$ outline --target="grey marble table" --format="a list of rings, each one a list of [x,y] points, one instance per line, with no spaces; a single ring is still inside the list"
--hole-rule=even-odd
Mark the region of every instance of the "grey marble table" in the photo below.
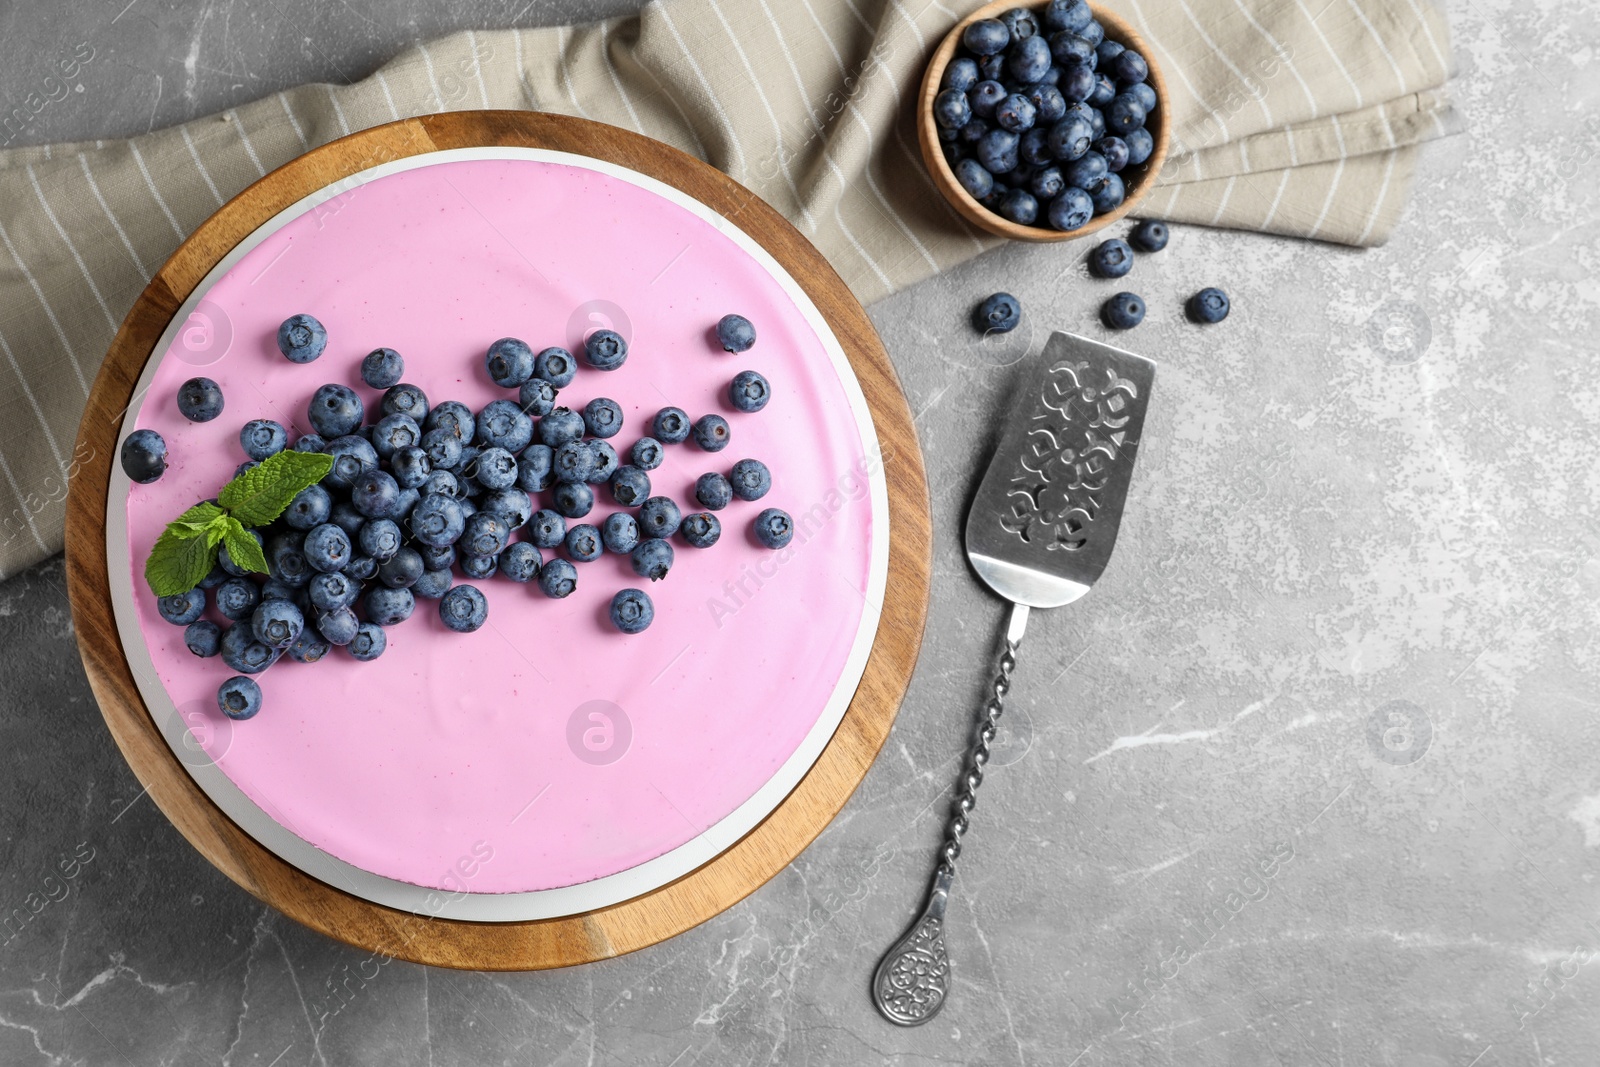
[[[1600,1060],[1600,610],[1600,384],[1600,224],[1600,19],[1592,6],[1450,0],[1468,135],[1428,149],[1410,216],[1387,247],[1366,252],[1186,227],[1137,270],[1151,319],[1125,342],[1162,363],[1119,555],[1089,599],[1033,620],[992,774],[968,840],[949,932],[957,962],[952,1003],[933,1025],[908,1033],[881,1023],[865,995],[872,962],[913,913],[1002,615],[960,555],[961,514],[1002,407],[1018,348],[978,345],[962,321],[974,299],[1002,286],[1023,299],[1035,346],[1052,326],[1089,332],[1107,285],[1089,280],[1076,250],[1013,247],[872,307],[917,413],[932,484],[937,546],[932,618],[910,695],[881,758],[837,822],[775,881],[724,914],[658,948],[558,974],[490,975],[375,962],[265,910],[202,861],[141,793],[102,725],[78,661],[59,559],[0,585],[0,1064],[725,1064],[782,1063],[1590,1065]],[[98,89],[46,109],[20,139],[30,143],[141,132],[313,78],[359,77],[410,40],[459,27],[563,21],[626,9],[630,0],[548,3],[275,0],[251,5],[187,0],[124,0],[0,6],[0,101],[23,94],[60,43],[89,40],[107,59]],[[1222,328],[1183,323],[1181,298],[1208,283],[1229,289],[1235,312]]]

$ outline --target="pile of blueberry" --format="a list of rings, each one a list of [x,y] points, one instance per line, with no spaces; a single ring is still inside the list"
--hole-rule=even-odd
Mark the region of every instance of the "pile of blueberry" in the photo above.
[[[946,69],[932,109],[944,153],[962,187],[989,210],[1018,225],[1046,223],[1056,230],[1073,231],[1122,205],[1126,192],[1121,172],[1149,160],[1155,143],[1144,123],[1158,105],[1145,57],[1108,38],[1085,0],[1050,0],[1039,13],[1020,7],[966,26],[956,55]]]
[[[234,719],[249,718],[262,706],[260,688],[252,678],[284,657],[312,663],[339,646],[358,661],[376,660],[386,649],[385,629],[409,619],[419,597],[436,601],[442,623],[455,632],[473,632],[487,622],[488,598],[473,584],[456,584],[456,571],[478,581],[499,574],[516,583],[533,583],[549,598],[565,598],[577,590],[578,567],[608,552],[627,555],[638,576],[659,582],[674,565],[673,536],[692,548],[709,548],[722,534],[718,515],[734,500],[759,501],[773,485],[768,467],[748,457],[700,477],[694,489],[699,510],[686,515],[673,498],[652,494],[649,472],[661,465],[666,447],[691,440],[703,452],[720,453],[731,443],[731,425],[716,413],[694,420],[680,407],[664,407],[622,458],[610,442],[624,427],[622,408],[601,396],[576,409],[556,402],[580,370],[571,352],[555,346],[536,353],[520,339],[503,338],[489,347],[483,364],[490,379],[517,397],[494,400],[477,412],[457,400],[431,402],[421,388],[401,381],[405,363],[397,351],[380,347],[361,360],[360,378],[383,397],[372,413],[356,390],[333,382],[317,388],[306,413],[310,428],[290,445],[286,428],[268,419],[247,422],[238,436],[246,458],[235,477],[287,448],[333,456],[327,476],[300,492],[272,525],[249,532],[263,548],[270,573],[257,575],[233,562],[224,546],[211,573],[188,593],[158,598],[161,617],[184,628],[187,647],[198,657],[219,656],[238,673],[218,690],[219,709]],[[152,482],[165,470],[166,444],[153,430],[129,435],[121,452],[122,467],[135,482]],[[279,329],[278,348],[291,362],[310,363],[328,345],[325,328],[309,315],[295,315]],[[178,389],[177,406],[191,421],[208,422],[221,414],[226,402],[216,381],[195,377]],[[639,633],[651,624],[655,607],[643,589],[626,588],[612,597],[609,618],[622,633]],[[589,367],[611,372],[627,360],[628,343],[614,331],[600,329],[586,340],[582,357]],[[733,376],[727,397],[736,412],[759,412],[771,397],[765,377],[748,369]],[[792,540],[795,526],[786,511],[768,507],[754,518],[753,534],[764,546],[780,550]],[[716,326],[724,350],[743,353],[755,344],[755,329],[743,316],[727,315]],[[597,485],[620,507],[598,523],[582,522],[596,507]],[[208,595],[226,626],[205,618]]]

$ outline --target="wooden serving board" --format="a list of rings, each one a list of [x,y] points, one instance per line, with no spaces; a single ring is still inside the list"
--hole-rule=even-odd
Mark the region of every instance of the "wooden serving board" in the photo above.
[[[778,873],[822,831],[861,781],[889,732],[917,658],[928,605],[931,537],[928,490],[910,411],[886,352],[858,301],[818,251],[775,210],[721,172],[669,146],[615,127],[568,117],[520,111],[477,111],[426,116],[365,130],[312,151],[248,187],[201,226],[156,274],[124,320],[96,379],[79,432],[77,454],[90,457],[69,484],[66,548],[69,593],[81,654],[104,719],[131,768],[167,817],[210,862],[249,893],[306,926],[357,947],[420,963],[467,969],[514,970],[565,966],[619,955],[669,938],[728,908]],[[685,876],[631,900],[580,915],[516,923],[477,923],[413,914],[368,902],[305,874],[254,841],[202,792],[169,747],[143,701],[127,663],[114,620],[104,534],[109,483],[122,418],[141,372],[180,306],[213,267],[257,227],[306,196],[377,164],[429,152],[483,146],[519,146],[586,155],[654,177],[693,197],[743,230],[787,270],[821,312],[849,359],[869,406],[884,455],[895,457],[887,483],[890,535],[888,578],[882,617],[861,682],[838,729],[806,776],[764,820],[727,850]]]

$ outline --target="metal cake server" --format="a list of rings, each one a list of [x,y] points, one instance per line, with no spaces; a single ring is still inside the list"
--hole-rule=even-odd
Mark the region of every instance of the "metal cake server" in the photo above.
[[[1012,606],[991,694],[976,725],[924,910],[878,965],[872,983],[873,1001],[890,1022],[908,1027],[926,1023],[944,1007],[950,974],[944,921],[956,863],[997,729],[1031,608],[1059,607],[1081,598],[1104,571],[1113,549],[1129,486],[1155,370],[1153,361],[1084,338],[1055,332],[1027,376],[1027,383],[970,508],[965,533],[966,552],[979,577]]]

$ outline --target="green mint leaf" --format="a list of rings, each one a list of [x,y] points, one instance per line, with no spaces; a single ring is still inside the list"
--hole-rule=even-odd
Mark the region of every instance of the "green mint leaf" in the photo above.
[[[220,507],[209,501],[204,501],[193,506],[168,525],[167,529],[180,535],[191,537],[196,536],[226,516],[226,512]]]
[[[252,469],[233,479],[219,494],[218,503],[245,527],[263,526],[277,518],[300,491],[318,482],[332,469],[333,457],[327,454],[284,451],[271,456]]]
[[[233,564],[250,571],[268,574],[268,565],[261,547],[240,522],[239,520],[230,515],[225,516],[223,526],[223,543]]]
[[[145,572],[147,583],[157,597],[173,596],[189,592],[205,578],[215,564],[218,544],[224,536],[221,527],[213,524],[195,533],[176,533],[170,527],[157,540],[146,563]]]

